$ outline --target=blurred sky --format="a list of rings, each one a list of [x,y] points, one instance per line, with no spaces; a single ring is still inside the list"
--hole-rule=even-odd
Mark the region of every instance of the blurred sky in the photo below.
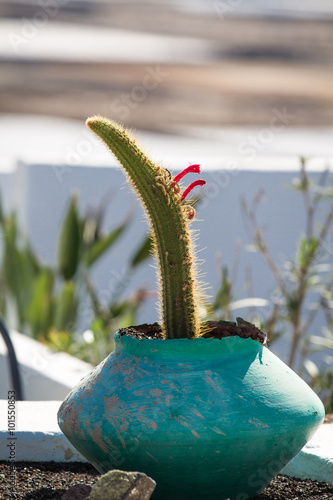
[[[0,0],[0,114],[33,114],[72,118],[82,121],[90,115],[99,113],[144,130],[164,132],[191,133],[192,127],[215,127],[268,125],[275,109],[293,115],[291,126],[320,127],[332,125],[333,109],[333,29],[333,2],[329,0],[282,1],[236,0],[115,1],[61,0]]]

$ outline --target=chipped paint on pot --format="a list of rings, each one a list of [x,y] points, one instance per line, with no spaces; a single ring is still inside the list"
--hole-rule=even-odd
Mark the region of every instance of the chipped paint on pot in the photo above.
[[[114,468],[146,473],[158,483],[153,499],[218,499],[244,500],[261,492],[270,481],[307,442],[324,419],[324,408],[319,399],[303,380],[266,348],[256,341],[234,337],[220,339],[204,339],[142,340],[116,334],[114,351],[73,389],[60,408],[58,418],[60,427],[72,444],[102,473]]]

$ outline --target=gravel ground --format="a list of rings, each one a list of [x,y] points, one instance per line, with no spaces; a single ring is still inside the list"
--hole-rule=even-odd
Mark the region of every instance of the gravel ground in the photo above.
[[[91,465],[82,463],[58,463],[50,462],[44,463],[16,462],[16,483],[15,492],[10,493],[8,489],[9,485],[8,479],[10,471],[10,467],[8,463],[0,462],[0,498],[4,500],[14,499],[35,500],[44,500],[49,499],[60,500],[69,487],[78,484],[92,485],[97,479],[99,475]],[[275,477],[262,494],[253,498],[252,500],[302,500],[306,499],[317,500],[333,500],[333,486],[326,483],[319,483],[315,481],[294,479],[286,476],[279,475]]]

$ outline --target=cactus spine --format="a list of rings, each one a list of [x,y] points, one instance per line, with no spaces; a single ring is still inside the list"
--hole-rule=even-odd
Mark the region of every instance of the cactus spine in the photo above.
[[[198,310],[201,298],[200,290],[196,287],[194,274],[195,266],[192,244],[189,229],[189,221],[194,215],[194,209],[185,203],[185,193],[181,195],[178,180],[185,174],[179,174],[173,181],[170,173],[162,167],[153,163],[136,144],[126,131],[118,124],[106,118],[95,116],[87,120],[87,125],[97,136],[103,140],[127,173],[130,182],[145,207],[152,231],[155,250],[159,267],[160,301],[161,316],[160,323],[165,338],[191,338],[199,336],[202,332],[198,316]],[[195,181],[186,191],[186,195],[192,186],[205,184],[205,181]],[[189,166],[187,171],[201,172],[198,168],[191,170]]]

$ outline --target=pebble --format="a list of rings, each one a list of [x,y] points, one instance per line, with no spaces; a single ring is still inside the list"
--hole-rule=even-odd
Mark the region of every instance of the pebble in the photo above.
[[[128,472],[117,470],[111,470],[101,477],[93,486],[88,500],[149,500],[156,486],[156,482],[145,474],[140,472]]]

